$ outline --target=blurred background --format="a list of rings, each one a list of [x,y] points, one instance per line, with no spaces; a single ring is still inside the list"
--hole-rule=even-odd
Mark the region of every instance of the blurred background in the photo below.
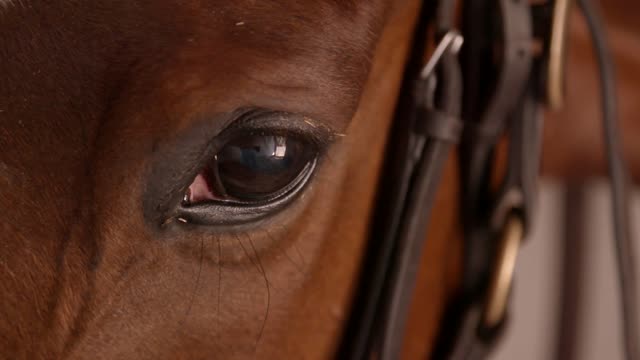
[[[546,175],[541,184],[535,228],[519,255],[509,329],[491,358],[498,360],[517,359],[622,359],[618,286],[612,237],[611,206],[603,159],[597,74],[584,24],[577,11],[572,18],[570,34],[567,87],[567,106],[562,112],[547,115],[543,170]],[[640,177],[640,28],[640,0],[608,0],[599,2],[606,19],[610,45],[616,59],[621,123],[626,158],[630,161],[636,187],[631,197],[633,206],[632,219],[636,258],[640,258],[640,191],[638,186]]]
[[[618,286],[615,264],[608,183],[604,179],[578,184],[566,184],[555,181],[542,182],[535,228],[519,255],[508,331],[492,357],[497,360],[560,359],[599,359],[615,360],[622,359]],[[636,190],[633,195],[633,219],[640,220],[640,191]],[[640,221],[633,221],[634,239],[640,239]],[[573,274],[567,284],[563,283],[563,268]],[[571,326],[563,329],[562,321],[566,319]],[[636,258],[640,258],[640,246],[635,247]],[[565,236],[569,242],[565,248]]]

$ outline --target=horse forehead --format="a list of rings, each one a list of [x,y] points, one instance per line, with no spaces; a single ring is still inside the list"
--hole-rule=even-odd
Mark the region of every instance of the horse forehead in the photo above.
[[[352,61],[355,54],[366,59],[373,42],[372,28],[379,20],[381,12],[371,11],[375,2],[367,0],[245,1],[192,0],[188,2],[166,1],[110,2],[97,5],[90,1],[48,3],[43,6],[24,0],[0,0],[0,11],[6,11],[6,17],[0,21],[0,29],[7,25],[10,31],[0,36],[0,40],[8,39],[0,49],[17,55],[0,60],[0,70],[9,75],[0,90],[4,102],[2,130],[9,133],[22,128],[14,137],[20,138],[20,131],[30,136],[40,128],[68,128],[55,134],[59,140],[65,136],[83,137],[74,145],[86,146],[99,123],[98,119],[107,110],[101,100],[117,90],[118,84],[105,84],[116,78],[126,80],[126,67],[134,63],[156,66],[167,58],[179,57],[177,53],[197,37],[198,41],[185,53],[205,64],[202,68],[214,77],[222,72],[211,64],[213,58],[223,58],[229,55],[223,51],[243,48],[234,66],[249,68],[253,61],[276,62],[302,54],[321,61],[303,63],[317,69],[295,68],[306,81],[315,76],[317,83],[330,83],[321,71],[332,67],[331,80],[347,84],[341,91],[362,78],[366,66]],[[37,148],[37,136],[21,143],[31,148]],[[259,79],[266,88],[280,79]],[[12,10],[23,12],[12,19]],[[265,76],[273,76],[274,72],[264,71]],[[363,19],[355,23],[354,14]],[[183,69],[177,69],[179,81]],[[41,110],[45,107],[50,110],[45,115]],[[349,20],[353,28],[345,27]],[[352,62],[345,66],[344,60]]]
[[[10,32],[19,32],[14,43],[31,44],[25,63],[34,69],[23,68],[23,72],[40,73],[43,68],[50,71],[44,75],[50,79],[55,78],[56,86],[101,81],[77,70],[96,66],[109,67],[113,73],[132,64],[140,64],[136,70],[166,66],[169,60],[181,56],[196,58],[206,65],[200,68],[214,76],[221,72],[218,66],[232,53],[236,53],[234,68],[230,72],[246,70],[257,62],[263,65],[269,62],[283,63],[301,55],[311,58],[295,69],[279,70],[300,73],[308,81],[342,83],[349,85],[362,80],[377,31],[382,27],[385,1],[353,0],[264,1],[244,0],[230,2],[225,0],[157,1],[116,1],[99,4],[89,1],[48,3],[44,6],[21,0],[5,7],[23,10],[19,24],[13,20],[11,12],[7,14]],[[40,86],[44,76],[39,79],[15,78],[14,82]],[[278,79],[259,79],[266,83],[277,83]],[[178,72],[189,66],[174,62],[173,67],[183,66]],[[57,66],[57,62],[68,63],[68,68]],[[46,69],[46,64],[56,64],[56,68]],[[105,69],[90,69],[95,73]],[[273,69],[268,69],[269,75],[274,75]],[[44,29],[45,25],[56,30]],[[92,95],[84,93],[86,99]]]
[[[335,92],[346,90],[354,82],[361,80],[366,68],[361,61],[353,60],[358,56],[366,59],[374,38],[373,27],[381,22],[382,11],[373,11],[374,7],[381,8],[382,1],[359,0],[257,1],[195,0],[180,2],[172,0],[156,1],[115,1],[97,4],[92,1],[37,3],[26,0],[0,0],[0,52],[13,54],[0,60],[4,80],[0,87],[0,144],[6,150],[2,157],[3,169],[12,169],[13,174],[34,171],[34,175],[53,176],[52,168],[66,162],[87,163],[98,127],[109,109],[108,98],[118,92],[119,80],[127,80],[127,67],[139,63],[152,68],[189,44],[189,40],[200,35],[199,41],[186,53],[203,61],[229,56],[219,49],[243,48],[234,65],[247,68],[259,58],[286,62],[294,54],[312,57],[314,61],[302,63],[316,69],[297,69],[306,80],[315,76],[317,83],[346,83],[342,88],[329,88]],[[257,79],[269,91],[277,89],[279,79]],[[204,68],[214,76],[222,72],[213,65]],[[334,81],[327,81],[322,72],[329,68]],[[50,168],[41,165],[47,158],[52,159]],[[72,174],[68,173],[58,178],[64,182]],[[75,171],[86,171],[85,166],[77,165]],[[292,69],[285,66],[281,73]],[[274,75],[267,69],[263,74]]]

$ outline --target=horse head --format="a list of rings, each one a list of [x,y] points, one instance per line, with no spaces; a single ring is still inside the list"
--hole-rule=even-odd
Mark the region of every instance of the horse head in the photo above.
[[[57,2],[37,4],[26,1],[5,1],[0,8],[0,67],[3,79],[0,85],[0,203],[2,220],[0,335],[4,355],[13,358],[87,357],[184,358],[302,358],[327,357],[334,350],[346,316],[371,213],[389,124],[406,54],[416,2],[324,1],[227,1]],[[236,153],[253,156],[254,164]]]

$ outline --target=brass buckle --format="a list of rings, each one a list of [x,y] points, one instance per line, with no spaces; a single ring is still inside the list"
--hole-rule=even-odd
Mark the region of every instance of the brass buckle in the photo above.
[[[524,225],[522,220],[518,215],[510,214],[506,219],[499,238],[496,257],[492,271],[481,323],[486,329],[492,329],[499,325],[505,317],[509,294],[512,286],[517,255],[524,236]]]
[[[566,58],[567,54],[568,25],[570,14],[572,0],[554,0],[550,37],[549,41],[546,88],[547,102],[550,108],[555,110],[559,109],[563,106],[565,99]]]

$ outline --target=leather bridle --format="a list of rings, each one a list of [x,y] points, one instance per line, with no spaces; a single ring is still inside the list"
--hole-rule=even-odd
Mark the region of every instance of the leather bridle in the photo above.
[[[461,164],[462,222],[464,230],[464,250],[461,289],[449,307],[432,358],[477,359],[486,356],[503,329],[517,252],[530,227],[535,204],[542,129],[541,107],[559,108],[562,104],[567,23],[571,1],[481,0],[440,0],[424,2],[414,36],[414,42],[388,147],[385,174],[396,174],[382,179],[370,240],[356,297],[338,357],[348,359],[398,359],[432,205],[445,161],[452,147],[458,144]],[[600,68],[606,148],[613,194],[613,214],[623,315],[625,354],[628,359],[639,359],[634,270],[626,200],[627,173],[622,160],[616,125],[616,100],[612,64],[599,18],[588,0],[577,0],[591,32]],[[494,157],[498,143],[505,140],[508,144],[506,173],[496,191],[492,179],[496,164]],[[425,65],[423,61],[430,33],[438,43]]]

